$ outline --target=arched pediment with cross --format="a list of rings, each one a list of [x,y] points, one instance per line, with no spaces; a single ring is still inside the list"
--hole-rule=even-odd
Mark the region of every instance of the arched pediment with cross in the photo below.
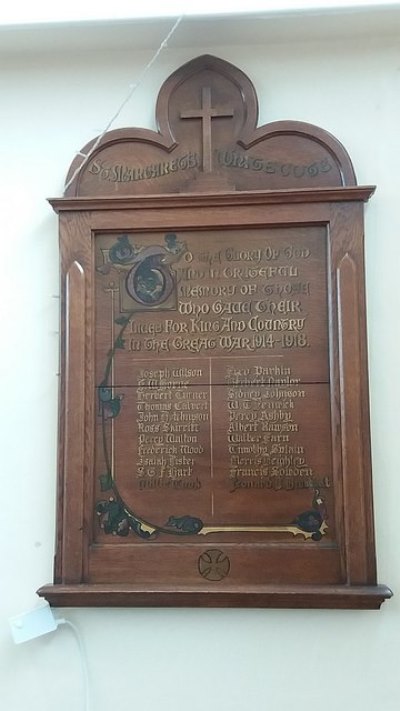
[[[153,195],[175,193],[292,189],[351,186],[356,184],[355,174],[348,154],[340,142],[325,130],[304,122],[284,120],[258,126],[258,105],[256,92],[249,78],[232,64],[205,54],[185,64],[166,80],[159,93],[156,108],[157,131],[141,128],[123,128],[107,132],[96,147],[96,138],[82,149],[81,154],[90,156],[79,171],[82,155],[74,159],[66,183],[76,174],[66,191],[66,196],[106,196]]]

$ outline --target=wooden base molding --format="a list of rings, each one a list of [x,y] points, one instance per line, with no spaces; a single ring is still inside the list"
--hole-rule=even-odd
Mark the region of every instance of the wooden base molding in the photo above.
[[[211,588],[200,592],[197,588],[184,587],[177,589],[172,587],[168,590],[154,587],[146,588],[130,585],[83,584],[77,585],[59,585],[45,585],[36,592],[53,606],[60,607],[134,607],[219,607],[238,608],[243,607],[266,608],[331,609],[363,609],[378,610],[384,601],[392,597],[392,592],[386,585],[368,586],[295,586],[258,586],[251,589],[247,586],[230,590],[226,588],[217,592]]]

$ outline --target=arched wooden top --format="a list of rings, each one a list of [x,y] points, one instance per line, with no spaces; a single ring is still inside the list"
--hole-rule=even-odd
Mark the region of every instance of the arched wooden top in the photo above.
[[[322,128],[298,121],[280,121],[258,126],[258,100],[253,84],[242,71],[226,61],[206,54],[190,61],[174,72],[161,87],[156,106],[157,131],[141,128],[123,128],[107,132],[97,144],[97,138],[85,145],[80,153],[90,155],[78,173],[83,157],[77,155],[70,168],[66,183],[77,173],[65,193],[66,197],[151,195],[193,192],[210,192],[344,187],[357,185],[349,154],[338,140]]]

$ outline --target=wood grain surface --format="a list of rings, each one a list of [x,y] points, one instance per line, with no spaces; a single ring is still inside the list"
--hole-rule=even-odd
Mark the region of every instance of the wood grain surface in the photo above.
[[[53,605],[166,605],[377,608],[392,592],[376,582],[370,461],[363,249],[363,205],[375,188],[357,186],[351,162],[343,146],[325,130],[294,120],[257,127],[257,98],[250,80],[232,65],[207,56],[193,60],[173,74],[161,88],[156,109],[159,131],[124,129],[108,132],[92,153],[64,197],[49,201],[60,216],[62,283],[62,333],[57,541],[54,583],[39,590]],[[77,170],[78,159],[71,165],[70,176]]]

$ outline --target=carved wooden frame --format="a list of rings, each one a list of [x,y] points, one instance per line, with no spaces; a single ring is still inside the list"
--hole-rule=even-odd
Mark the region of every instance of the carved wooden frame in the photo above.
[[[159,131],[137,128],[116,129],[88,143],[70,167],[65,197],[49,200],[60,220],[61,278],[61,358],[57,533],[54,585],[45,585],[37,592],[55,605],[285,607],[344,608],[377,609],[392,593],[386,586],[377,584],[376,576],[370,454],[363,241],[363,207],[375,188],[357,186],[351,159],[339,141],[321,128],[299,121],[279,121],[257,127],[258,105],[255,89],[245,73],[216,57],[204,56],[192,60],[168,77],[159,93],[156,114]],[[122,546],[94,542],[94,493],[96,484],[94,468],[95,392],[95,352],[94,243],[97,234],[138,230],[142,232],[194,231],[310,226],[325,227],[328,250],[327,275],[332,465],[337,536],[330,548],[318,542],[312,547],[282,546],[275,540],[275,575],[253,575],[251,584],[243,577],[230,575],[217,584],[199,577],[197,582],[167,583],[162,573],[150,582],[136,581],[127,539]],[[325,569],[325,583],[318,575],[318,568],[301,584],[295,574],[303,564],[311,569],[316,560]],[[201,118],[202,139],[182,126],[192,117]],[[183,170],[176,172],[179,151],[194,152]],[[285,583],[279,582],[279,555],[290,568]],[[232,166],[219,162],[220,150],[235,152]],[[252,549],[244,540],[239,545],[243,562]],[[330,556],[335,556],[335,572],[327,582]],[[211,154],[212,128],[215,124],[216,143]],[[269,560],[265,543],[263,564]],[[127,160],[126,175],[119,164]],[[202,116],[207,107],[209,123]],[[140,549],[145,558],[147,542]],[[247,153],[257,147],[257,156]],[[211,111],[218,122],[211,123]]]
[[[62,312],[63,330],[60,443],[57,549],[54,585],[42,587],[38,592],[55,605],[173,605],[291,607],[347,607],[376,608],[391,594],[387,587],[376,585],[369,441],[367,362],[365,331],[363,242],[363,203],[374,191],[369,186],[292,192],[283,196],[281,191],[249,194],[198,195],[107,199],[83,198],[51,200],[53,207],[59,212],[62,262]],[[339,539],[343,585],[265,585],[217,589],[212,585],[174,589],[170,587],[112,583],[91,583],[87,565],[90,549],[91,493],[93,486],[93,426],[94,414],[93,391],[93,236],[98,230],[123,229],[132,222],[141,230],[215,227],[271,225],[326,225],[328,229],[330,276],[329,331],[330,335],[332,432]]]

